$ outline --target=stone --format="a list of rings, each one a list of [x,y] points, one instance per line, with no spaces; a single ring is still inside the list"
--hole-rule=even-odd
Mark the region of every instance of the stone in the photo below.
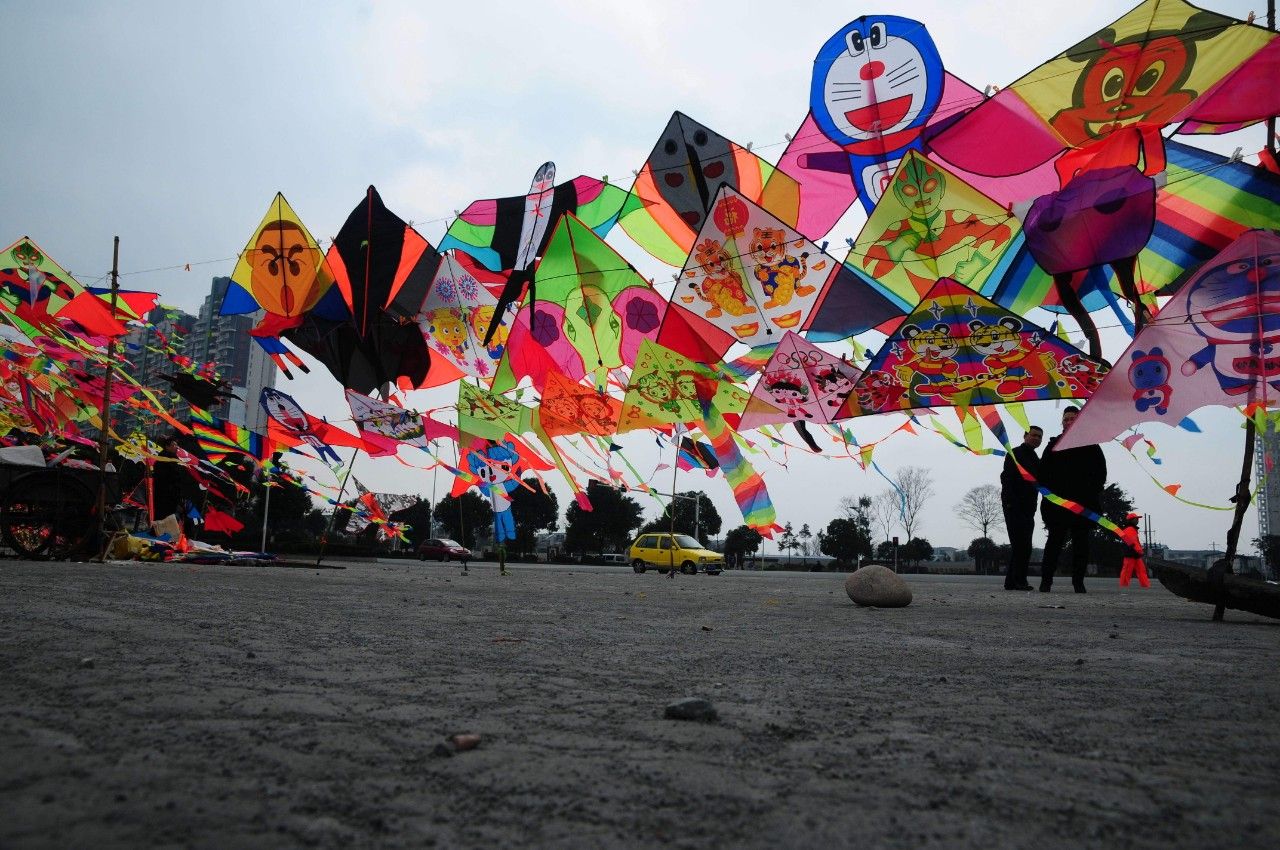
[[[714,722],[718,720],[718,713],[711,702],[703,698],[689,697],[668,704],[665,709],[664,716],[668,719],[685,720],[701,722]]]
[[[908,606],[912,600],[912,591],[904,580],[890,569],[879,565],[868,565],[859,569],[848,577],[845,583],[845,590],[851,600],[861,606],[889,608]]]
[[[96,661],[93,657],[85,657],[80,660],[79,665],[81,668],[88,669],[94,669]]]

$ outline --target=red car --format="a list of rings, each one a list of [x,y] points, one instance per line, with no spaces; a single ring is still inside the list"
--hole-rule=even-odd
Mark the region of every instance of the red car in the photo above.
[[[419,559],[423,561],[433,559],[447,562],[454,559],[465,561],[470,560],[472,556],[471,552],[457,542],[449,539],[429,539],[422,542],[417,550]]]

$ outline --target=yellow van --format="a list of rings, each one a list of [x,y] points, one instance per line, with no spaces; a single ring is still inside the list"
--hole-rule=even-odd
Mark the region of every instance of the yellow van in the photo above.
[[[651,567],[664,574],[676,568],[687,575],[702,572],[713,576],[723,571],[725,563],[723,555],[704,548],[695,538],[685,534],[649,533],[640,536],[629,548],[629,557],[635,573],[643,573]]]

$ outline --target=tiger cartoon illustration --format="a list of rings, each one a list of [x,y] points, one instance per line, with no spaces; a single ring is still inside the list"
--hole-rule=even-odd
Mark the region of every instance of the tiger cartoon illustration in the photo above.
[[[1038,350],[1042,340],[1038,333],[1026,337],[1022,336],[1023,322],[1015,316],[1002,316],[991,324],[976,318],[969,323],[969,342],[981,356],[991,380],[997,382],[994,391],[1003,398],[1016,398],[1028,390],[1043,388],[1057,382],[1057,375],[1050,373],[1054,360]]]
[[[688,285],[712,307],[704,314],[708,318],[716,318],[727,312],[733,316],[741,316],[756,310],[748,302],[748,298],[741,276],[731,267],[731,257],[719,241],[707,239],[695,248],[695,260],[704,272],[702,283],[692,282]]]
[[[901,401],[907,389],[896,376],[889,372],[874,370],[867,373],[864,379],[854,388],[854,397],[861,412],[866,413],[900,409]]]
[[[788,253],[787,234],[783,229],[754,227],[750,246],[750,255],[756,263],[754,273],[764,293],[770,299],[762,306],[766,309],[785,306],[797,295],[802,297],[814,293],[815,287],[798,283],[807,275],[807,252],[801,253],[798,258]]]
[[[913,324],[903,325],[902,332],[907,344],[905,349],[895,345],[900,361],[893,366],[901,380],[909,382],[910,392],[917,392],[922,385],[951,384],[958,376],[959,365],[955,358],[959,348],[957,340],[951,336],[947,325],[939,323],[931,329],[925,329]]]

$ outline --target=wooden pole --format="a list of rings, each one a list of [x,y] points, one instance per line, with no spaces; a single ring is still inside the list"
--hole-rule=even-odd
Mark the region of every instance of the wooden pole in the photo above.
[[[337,514],[342,508],[342,500],[345,489],[352,472],[355,460],[360,450],[353,450],[353,455],[341,483],[334,510],[330,517],[326,530],[321,539],[320,547],[315,566],[319,566],[322,561],[328,538],[332,532]]]
[[[269,484],[269,473],[264,469],[263,479],[264,495],[264,506],[260,550],[262,552],[266,552],[268,530],[269,512],[269,507],[271,491]]]
[[[107,360],[104,372],[104,384],[103,401],[100,410],[99,473],[99,484],[97,502],[97,538],[101,548],[98,561],[105,561],[107,555],[105,534],[108,481],[107,465],[109,461],[110,453],[111,418],[110,414],[113,367],[116,354],[115,337],[108,337]],[[110,299],[111,315],[115,317],[119,293],[118,264],[120,239],[116,235],[113,242],[113,258],[111,274]]]

